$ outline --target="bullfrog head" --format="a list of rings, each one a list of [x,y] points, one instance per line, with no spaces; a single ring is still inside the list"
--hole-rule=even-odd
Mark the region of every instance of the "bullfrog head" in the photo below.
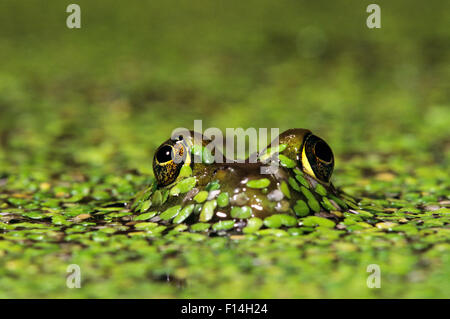
[[[341,211],[348,208],[350,198],[342,198],[330,181],[334,166],[334,157],[331,149],[325,141],[305,129],[291,129],[280,134],[278,145],[270,145],[255,163],[246,162],[240,163],[226,160],[223,155],[208,149],[208,141],[202,137],[200,142],[193,137],[195,133],[168,139],[156,150],[153,161],[153,167],[155,182],[137,195],[131,207],[134,212],[145,214],[147,221],[183,230],[220,232],[229,231],[249,233],[258,231],[262,228],[296,227],[301,224],[301,218],[313,214],[323,217],[338,220],[342,215]],[[266,170],[268,163],[273,163],[269,174]]]

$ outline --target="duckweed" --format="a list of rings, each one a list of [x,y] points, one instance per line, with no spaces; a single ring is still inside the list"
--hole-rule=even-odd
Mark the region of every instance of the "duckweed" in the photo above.
[[[200,191],[193,199],[198,203],[202,203],[207,199],[209,194],[208,191]]]
[[[301,186],[301,191],[305,196],[307,199],[307,203],[310,208],[317,213],[320,211],[320,206],[318,202],[314,196],[308,189],[303,186]]]
[[[198,223],[191,225],[190,229],[195,232],[205,232],[209,229],[211,225],[208,223]]]
[[[296,174],[295,177],[298,182],[300,182],[300,184],[306,187],[310,187],[308,181],[300,174]],[[316,186],[316,190],[317,192],[317,188]],[[316,184],[319,185],[321,184]],[[324,190],[323,186],[322,187]],[[325,192],[326,194],[326,189]],[[320,194],[319,191],[318,193]],[[319,190],[320,192],[320,189]]]
[[[269,148],[266,151],[260,158],[261,161],[264,162],[266,161],[274,155],[282,152],[287,148],[287,144],[279,144],[279,145]]]
[[[222,208],[228,206],[229,202],[229,196],[227,192],[223,192],[219,194],[216,200],[217,200],[217,205]]]
[[[279,154],[279,158],[281,166],[288,168],[294,168],[296,165],[295,161],[290,159],[291,158],[286,157],[285,155]]]
[[[134,220],[139,221],[147,220],[155,216],[158,213],[155,211],[151,212],[150,212],[139,215],[134,217]]]
[[[288,181],[290,186],[295,190],[295,191],[300,192],[300,187],[297,183],[294,178],[290,177],[289,177]]]
[[[180,212],[181,208],[180,204],[175,206],[171,207],[166,210],[159,215],[159,217],[163,220],[169,220],[173,218]]]
[[[263,221],[259,218],[255,217],[253,218],[249,218],[247,221],[247,225],[243,228],[243,232],[247,234],[249,233],[253,233],[257,231],[262,227],[263,223]]]
[[[326,196],[327,194],[327,192],[325,188],[319,183],[318,182],[315,188],[315,190],[319,195]]]
[[[262,189],[268,187],[270,184],[270,180],[266,178],[262,178],[264,179],[255,180],[251,180],[247,182],[247,186],[251,188]]]
[[[234,208],[233,206],[230,213],[233,218],[245,219],[251,217],[252,213],[252,211],[250,207],[246,206],[238,207],[240,206],[235,206]]]
[[[210,200],[212,201],[207,201],[203,206],[203,208],[200,214],[200,218],[198,219],[202,222],[205,222],[211,220],[211,219],[214,215],[214,211],[217,205],[217,201],[215,200]]]
[[[264,219],[264,225],[270,228],[277,228],[281,227],[283,220],[281,214],[277,214],[268,217]]]
[[[310,210],[307,204],[302,200],[297,200],[295,205],[293,209],[296,214],[296,215],[301,217],[309,215],[310,211]]]
[[[176,224],[182,223],[183,222],[190,216],[193,211],[195,206],[194,204],[190,204],[183,208],[177,216],[173,219],[173,223]]]
[[[290,199],[291,197],[290,191],[288,185],[285,181],[282,181],[280,184],[280,189],[281,191],[284,195],[285,196]]]
[[[333,228],[335,225],[335,223],[331,220],[325,218],[314,216],[308,216],[303,219],[302,222],[304,226],[321,226],[329,228]]]
[[[170,195],[175,196],[179,194],[187,193],[189,191],[196,186],[196,178],[194,177],[188,177],[190,178],[186,178],[177,183],[170,191]]]
[[[233,228],[234,226],[234,221],[232,220],[223,220],[225,221],[220,221],[212,225],[212,229],[216,231],[221,230],[228,230]]]

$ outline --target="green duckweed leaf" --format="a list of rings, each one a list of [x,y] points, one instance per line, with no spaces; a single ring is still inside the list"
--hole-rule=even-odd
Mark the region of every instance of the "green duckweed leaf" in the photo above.
[[[287,236],[290,234],[285,231],[280,229],[276,229],[271,228],[267,229],[260,230],[256,233],[263,236],[269,236],[282,237]]]
[[[292,168],[296,167],[296,162],[293,160],[292,160],[284,155],[283,154],[279,154],[279,158],[281,166],[284,167],[288,168]]]
[[[300,192],[300,187],[297,183],[294,178],[290,177],[289,177],[288,181],[290,186],[295,190],[295,191]]]
[[[260,218],[254,217],[252,218],[247,219],[247,226],[243,228],[243,232],[247,234],[249,233],[253,233],[257,231],[262,227],[263,223],[263,222]]]
[[[154,228],[158,226],[158,224],[157,223],[149,222],[141,222],[143,223],[138,223],[134,225],[135,228],[139,230],[149,230]]]
[[[234,221],[232,220],[222,220],[224,221],[220,221],[214,224],[213,223],[212,229],[216,231],[221,230],[228,230],[233,228],[234,226]]]
[[[147,200],[143,202],[142,203],[140,207],[140,213],[145,212],[150,208],[152,204],[151,200]]]
[[[314,216],[310,216],[303,218],[302,222],[304,226],[321,226],[329,228],[333,228],[335,225],[335,223],[331,220],[322,217]]]
[[[281,214],[276,214],[265,218],[264,220],[264,224],[266,227],[273,228],[277,228],[281,227],[283,218],[282,220]]]
[[[202,160],[204,164],[213,164],[215,160],[215,159],[211,152],[207,147],[203,147],[203,151],[202,156],[203,154]]]
[[[300,182],[300,184],[308,188],[310,187],[309,183],[302,175],[298,174],[297,173],[295,177],[298,182]]]
[[[283,226],[290,227],[297,225],[297,219],[294,217],[290,215],[286,214],[279,214],[280,218],[281,218],[281,222]]]
[[[253,180],[248,181],[246,185],[251,188],[260,189],[262,189],[268,187],[270,184],[270,180],[267,178],[261,178],[263,179]]]
[[[175,217],[180,212],[181,208],[180,204],[169,208],[159,215],[159,217],[163,220],[169,220]]]
[[[288,185],[285,181],[282,181],[280,184],[280,189],[284,195],[285,196],[290,199],[291,197],[290,191]]]
[[[319,212],[320,211],[320,207],[319,203],[314,196],[308,189],[303,186],[301,186],[301,191],[305,196],[307,199],[307,203],[310,208],[315,212]]]
[[[147,220],[155,216],[158,213],[155,211],[151,212],[150,212],[139,215],[134,217],[134,220],[137,221],[142,221]]]
[[[327,190],[319,183],[318,182],[315,188],[316,193],[320,194],[318,195],[326,196],[327,194]]]
[[[195,187],[197,181],[195,177],[188,177],[190,178],[186,178],[177,183],[170,191],[170,195],[173,196],[179,195],[180,193],[182,194],[186,193]]]
[[[163,201],[163,195],[161,191],[159,190],[158,190],[154,192],[151,199],[151,204],[152,202],[154,206],[158,206],[162,205]]]
[[[212,191],[220,189],[220,184],[218,180],[215,180],[210,182],[206,185],[205,190],[209,192]]]
[[[197,223],[192,225],[191,225],[190,229],[195,232],[202,232],[207,231],[210,227],[211,225],[208,223]]]
[[[199,221],[204,222],[211,220],[214,215],[214,211],[217,205],[217,201],[215,200],[210,200],[212,201],[207,201],[203,206],[202,210],[200,214]]]
[[[174,217],[173,223],[176,224],[182,223],[184,221],[190,216],[194,209],[195,204],[190,204],[183,208],[175,218]]]
[[[250,218],[252,214],[252,211],[250,207],[249,206],[245,206],[239,207],[241,206],[236,206],[231,208],[231,216],[234,218],[243,219]]]
[[[327,197],[323,197],[321,203],[324,208],[329,211],[333,211],[337,209],[329,200]]]
[[[293,209],[297,216],[302,217],[309,215],[310,211],[310,210],[307,204],[302,200],[297,200],[297,201]]]
[[[217,202],[218,206],[222,208],[228,206],[229,204],[229,196],[227,192],[223,192],[219,194],[216,200],[217,200]]]
[[[41,213],[37,212],[25,212],[27,213],[23,213],[22,215],[29,218],[34,219],[40,219],[45,218],[45,215]]]
[[[203,203],[208,197],[208,193],[209,195],[208,191],[201,191],[192,199],[198,203]]]
[[[269,148],[265,151],[265,153],[260,156],[260,160],[263,162],[267,161],[270,158],[275,154],[283,152],[287,147],[287,144],[278,144],[277,146],[273,146]]]
[[[186,165],[183,165],[179,173],[179,177],[190,177],[192,174],[192,170],[190,166],[185,164]]]

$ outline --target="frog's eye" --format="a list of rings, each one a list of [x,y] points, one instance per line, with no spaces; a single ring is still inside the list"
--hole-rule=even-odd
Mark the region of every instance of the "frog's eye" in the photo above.
[[[160,146],[155,153],[153,161],[153,169],[155,177],[159,186],[165,186],[175,182],[183,165],[189,162],[189,158],[188,154],[187,149],[183,141],[168,141]]]
[[[301,155],[301,161],[304,171],[310,175],[321,181],[325,183],[329,183],[333,171],[334,165],[334,158],[333,153],[331,149],[325,141],[315,135],[309,134],[303,144]]]
[[[162,145],[158,150],[156,153],[156,159],[158,163],[163,164],[169,162],[171,159],[172,161],[173,151],[173,147],[169,145]]]

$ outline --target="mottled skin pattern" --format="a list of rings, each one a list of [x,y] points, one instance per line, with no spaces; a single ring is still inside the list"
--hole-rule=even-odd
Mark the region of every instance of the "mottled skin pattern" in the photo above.
[[[334,164],[333,154],[326,144],[308,130],[300,129],[291,129],[279,135],[279,157],[274,156],[280,165],[269,174],[261,174],[261,167],[268,165],[267,158],[262,158],[256,163],[194,163],[195,152],[192,139],[185,138],[181,141],[168,140],[162,144],[155,154],[154,169],[157,182],[138,194],[131,208],[137,213],[150,213],[148,221],[171,227],[178,225],[180,230],[207,231],[223,233],[227,231],[251,233],[266,228],[293,227],[301,225],[301,218],[310,214],[336,220],[342,217],[342,211],[355,204],[353,200],[337,191],[329,181]],[[169,160],[163,163],[172,145],[175,156],[179,160],[184,148],[187,154],[179,165]],[[169,177],[175,178],[174,175],[182,175],[172,182]],[[206,142],[199,148],[205,149]],[[275,149],[269,146],[268,151]]]

